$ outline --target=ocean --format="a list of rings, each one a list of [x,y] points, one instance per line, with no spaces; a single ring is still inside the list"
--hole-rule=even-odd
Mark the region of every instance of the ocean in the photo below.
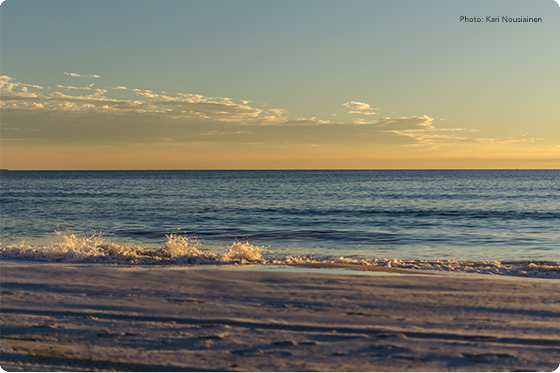
[[[31,262],[108,264],[123,265],[191,265],[248,263],[278,265],[302,262],[338,262],[425,270],[467,272],[501,275],[560,278],[560,170],[321,170],[177,171],[2,171],[0,175],[0,203],[1,211],[0,260],[4,262]]]

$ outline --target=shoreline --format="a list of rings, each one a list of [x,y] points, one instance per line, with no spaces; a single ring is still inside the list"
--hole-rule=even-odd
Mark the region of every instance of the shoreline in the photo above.
[[[355,275],[430,276],[490,279],[516,279],[526,281],[538,281],[560,283],[560,277],[543,277],[523,275],[492,273],[480,273],[457,270],[419,269],[399,268],[375,265],[334,262],[261,263],[256,262],[204,263],[162,263],[156,264],[150,263],[125,263],[111,262],[103,263],[44,261],[25,261],[6,259],[0,259],[0,266],[44,266],[67,267],[93,267],[138,270],[219,270],[275,272],[319,273],[335,275]]]
[[[6,265],[0,273],[2,292],[1,366],[6,370],[139,370],[150,371],[181,370],[302,371],[306,370],[371,371],[504,371],[512,370],[553,371],[560,362],[560,317],[557,306],[560,302],[560,282],[536,282],[515,278],[410,275],[398,272],[391,276],[273,271],[227,270],[211,268],[177,271],[112,266],[30,265]]]
[[[333,268],[350,270],[357,271],[379,272],[383,272],[395,274],[423,275],[435,275],[438,273],[429,273],[405,269],[387,267],[375,266],[369,266],[356,264],[346,263],[298,263],[296,264],[289,264],[289,266],[297,267],[312,268],[320,269],[325,268]]]

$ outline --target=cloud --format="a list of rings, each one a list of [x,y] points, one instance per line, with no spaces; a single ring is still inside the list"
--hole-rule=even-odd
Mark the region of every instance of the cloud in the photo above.
[[[142,92],[138,90],[135,90],[134,93],[135,94],[138,96],[149,98],[157,98],[162,96],[160,95],[159,95],[151,93],[151,91],[146,91]]]
[[[386,117],[375,120],[356,118],[351,122],[333,122],[315,117],[289,117],[287,110],[279,108],[265,109],[250,106],[248,99],[237,103],[227,97],[210,97],[193,93],[157,94],[149,90],[129,89],[135,95],[130,99],[124,99],[113,91],[128,88],[119,86],[109,86],[105,89],[93,88],[93,84],[83,87],[57,85],[61,92],[18,82],[7,76],[0,76],[0,88],[3,122],[11,123],[10,128],[2,127],[2,141],[20,140],[77,143],[158,143],[162,142],[189,143],[200,141],[245,144],[274,144],[278,145],[295,144],[398,144],[405,145],[450,142],[474,142],[482,140],[459,136],[462,129],[454,128],[438,128],[433,125],[434,119],[427,115],[394,118]],[[371,105],[351,100],[343,105],[364,113],[372,111]],[[455,131],[456,135],[450,135],[444,131]],[[80,88],[91,92],[76,92]]]
[[[13,87],[19,84],[20,83],[15,82],[13,78],[10,77],[5,75],[1,75],[0,78],[0,89],[10,91],[12,91]]]
[[[0,94],[5,95],[10,95],[24,99],[27,98],[33,98],[37,97],[37,90],[43,90],[43,87],[36,85],[21,83],[16,81],[12,78],[5,75],[0,75]]]
[[[27,87],[7,76],[1,76],[0,81],[0,90],[2,94],[2,107],[6,109],[23,111],[40,109],[51,113],[60,112],[87,112],[93,115],[97,112],[107,113],[109,111],[116,115],[126,115],[132,113],[148,115],[165,113],[170,119],[185,120],[200,120],[236,123],[246,125],[252,124],[269,125],[287,120],[281,116],[285,111],[281,109],[271,109],[269,113],[271,118],[265,116],[261,116],[262,110],[242,104],[236,104],[228,97],[207,97],[197,94],[181,94],[174,96],[153,93],[149,90],[132,89],[133,93],[141,99],[135,100],[126,100],[107,97],[107,90],[88,87],[80,87],[57,85],[57,87],[66,91],[75,90],[94,90],[93,94],[85,95],[67,94],[57,91],[28,92]],[[38,105],[33,105],[32,101]]]
[[[68,90],[92,90],[91,85],[90,85],[86,87],[76,87],[72,86],[56,85],[57,88],[60,88]]]
[[[41,86],[29,84],[26,84],[22,83],[23,86],[39,89],[42,89],[40,90],[45,89]]]
[[[330,120],[320,120],[315,117],[308,118],[298,117],[297,117],[292,120],[287,121],[283,124],[288,125],[308,125],[315,126],[323,124],[331,124]],[[344,124],[342,123],[337,123],[340,124]]]
[[[454,143],[458,142],[467,143],[478,143],[485,142],[481,139],[477,139],[461,137],[457,136],[434,133],[429,132],[427,133],[412,132],[402,131],[391,131],[391,132],[402,136],[406,136],[414,139],[417,143],[430,144],[437,142]]]
[[[350,101],[342,104],[345,106],[351,109],[353,109],[348,112],[354,114],[370,115],[374,115],[378,113],[373,111],[377,109],[371,107],[369,104],[361,102],[355,101]]]
[[[81,74],[73,73],[64,72],[64,74],[69,76],[72,77],[92,78],[100,78],[100,75],[91,74],[85,75]]]
[[[265,112],[268,114],[270,114],[274,116],[282,116],[287,113],[287,111],[283,109],[270,109]]]
[[[351,101],[343,104],[344,106],[357,110],[370,110],[371,108],[369,104],[355,101]]]
[[[438,130],[432,125],[434,119],[426,115],[418,116],[394,118],[386,117],[376,120],[371,120],[369,121],[362,118],[353,118],[353,125],[369,125],[385,131],[395,131],[399,130],[406,131],[434,131]],[[459,130],[458,128],[453,130]]]
[[[449,143],[479,143],[493,141],[497,139],[489,139],[471,138],[445,134],[440,133],[450,131],[457,132],[466,130],[459,128],[437,128],[432,125],[434,119],[426,115],[421,116],[403,117],[394,119],[387,117],[382,118],[376,123],[387,132],[396,134],[400,136],[408,137],[415,140],[416,144]]]
[[[432,125],[434,119],[426,115],[420,116],[404,117],[396,118],[384,117],[374,122],[375,125],[387,130],[424,131],[428,130],[433,131],[437,129]]]

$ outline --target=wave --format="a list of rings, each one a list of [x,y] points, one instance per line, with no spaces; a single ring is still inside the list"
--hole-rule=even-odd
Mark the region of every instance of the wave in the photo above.
[[[264,262],[261,253],[264,248],[247,243],[237,242],[232,243],[226,252],[219,253],[203,250],[199,241],[185,236],[170,234],[166,235],[167,241],[158,249],[145,248],[116,244],[97,234],[85,236],[55,232],[58,240],[50,245],[30,246],[23,241],[19,244],[0,247],[0,259],[19,260],[51,262],[82,263],[148,264],[194,264],[243,263]]]
[[[222,247],[203,247],[200,241],[193,238],[172,234],[165,235],[167,240],[160,248],[147,248],[122,245],[112,242],[98,234],[84,236],[55,232],[55,240],[49,245],[30,246],[24,242],[0,247],[0,259],[5,260],[59,263],[90,263],[128,265],[193,265],[216,264],[246,264],[291,265],[314,263],[336,263],[383,267],[423,271],[435,271],[473,273],[480,274],[560,279],[560,263],[547,261],[491,261],[396,259],[374,259],[337,256],[318,256],[306,255],[275,257],[267,247],[237,241]]]

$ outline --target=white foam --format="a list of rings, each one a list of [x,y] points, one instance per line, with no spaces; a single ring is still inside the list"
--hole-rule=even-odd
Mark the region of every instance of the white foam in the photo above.
[[[110,241],[98,234],[94,234],[90,236],[80,236],[55,232],[55,240],[49,245],[34,246],[28,245],[23,241],[19,244],[0,247],[0,258],[11,260],[24,260],[50,262],[62,262],[77,263],[75,262],[130,264],[164,264],[168,263],[185,264],[249,263],[264,262],[261,254],[264,248],[247,243],[235,242],[228,246],[222,248],[221,252],[214,252],[203,250],[200,242],[192,238],[172,234],[166,235],[167,241],[159,248],[155,249],[120,245]]]
[[[0,247],[0,259],[8,260],[77,263],[110,263],[126,265],[175,264],[181,265],[194,264],[215,264],[258,263],[272,265],[280,265],[304,263],[338,263],[429,271],[441,271],[544,278],[560,278],[560,263],[550,262],[522,261],[508,262],[490,261],[430,260],[385,258],[381,259],[338,257],[314,257],[310,255],[278,257],[280,258],[265,257],[266,247],[253,245],[248,242],[234,242],[226,246],[212,246],[212,250],[207,249],[198,240],[181,235],[168,234],[166,242],[159,248],[147,248],[122,245],[112,242],[100,234],[85,236],[55,232],[54,239],[50,245],[34,246],[22,242],[18,244]]]
[[[235,242],[230,245],[228,253],[223,254],[221,258],[223,262],[240,261],[241,263],[245,263],[249,262],[253,263],[258,262],[266,262],[262,257],[262,252],[264,248],[260,246],[256,246],[252,245],[247,242],[245,243]]]

